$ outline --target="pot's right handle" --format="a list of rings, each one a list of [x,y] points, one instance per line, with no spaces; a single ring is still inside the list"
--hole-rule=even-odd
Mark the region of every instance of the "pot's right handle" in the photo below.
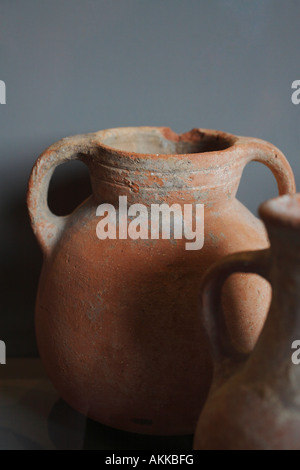
[[[278,188],[279,195],[292,194],[296,192],[296,188],[294,174],[288,161],[282,152],[274,145],[266,141],[260,139],[244,137],[240,137],[240,143],[245,145],[244,150],[244,159],[246,164],[252,161],[256,161],[264,164],[271,170],[276,179]]]
[[[202,279],[201,284],[201,294],[203,325],[209,340],[212,358],[216,366],[221,365],[224,360],[239,362],[249,356],[240,352],[235,347],[229,335],[222,306],[221,297],[221,293],[222,287],[228,276],[236,272],[245,273],[253,273],[258,274],[264,277],[268,280],[269,275],[270,257],[270,249],[236,253],[225,257],[216,263],[210,268]]]

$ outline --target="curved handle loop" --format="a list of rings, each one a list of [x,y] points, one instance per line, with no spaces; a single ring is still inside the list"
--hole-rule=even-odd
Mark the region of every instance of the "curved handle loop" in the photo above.
[[[49,254],[52,248],[56,243],[68,220],[69,216],[56,216],[50,210],[47,202],[48,190],[51,178],[56,167],[66,162],[73,160],[80,160],[85,161],[84,157],[89,155],[95,152],[95,143],[93,143],[92,138],[95,134],[85,134],[64,138],[52,145],[42,153],[36,162],[32,170],[29,181],[27,197],[27,204],[33,230],[38,241],[45,255]]]
[[[241,137],[240,139],[241,144],[246,144],[245,154],[246,164],[252,161],[256,161],[264,164],[271,170],[277,182],[279,195],[292,194],[296,192],[295,178],[291,167],[288,161],[282,152],[274,145],[266,141],[260,139]]]
[[[203,319],[204,327],[209,339],[212,357],[216,365],[227,359],[238,363],[248,357],[248,354],[240,353],[234,346],[230,338],[226,323],[221,301],[221,294],[222,286],[228,277],[230,275],[237,272],[258,274],[264,277],[268,280],[269,275],[270,257],[270,249],[237,253],[225,257],[210,268],[201,281],[201,295]]]

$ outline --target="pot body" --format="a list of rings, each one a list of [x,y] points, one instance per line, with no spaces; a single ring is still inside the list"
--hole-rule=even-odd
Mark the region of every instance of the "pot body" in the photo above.
[[[247,139],[241,142],[233,136],[213,131],[195,131],[178,137],[168,129],[144,128],[132,130],[113,130],[64,140],[47,150],[40,158],[32,174],[28,200],[34,230],[44,252],[44,261],[36,303],[36,333],[40,354],[48,375],[61,395],[71,406],[90,417],[107,425],[134,432],[156,434],[184,434],[193,432],[197,418],[204,404],[212,378],[212,367],[207,341],[197,307],[200,279],[210,266],[221,257],[234,251],[265,248],[268,244],[264,226],[235,197],[243,167],[254,156],[248,148],[256,147],[256,155],[267,155],[268,144]],[[186,239],[135,239],[97,239],[96,231],[99,220],[96,213],[99,204],[108,203],[115,208],[118,223],[118,198],[126,194],[129,204],[144,204],[149,210],[152,204],[204,203],[204,247],[198,250],[186,250]],[[225,285],[223,301],[231,334],[240,350],[251,351],[262,327],[268,306],[270,293],[268,283],[256,275],[235,274]],[[71,159],[67,155],[74,155],[87,163],[91,173],[93,195],[66,218],[54,217],[46,207],[46,194],[51,172],[57,163]],[[286,166],[282,191],[290,191],[293,185],[290,169]],[[192,153],[172,154],[168,145],[172,146],[172,153],[185,144]],[[195,148],[206,138],[209,150],[196,153]],[[149,145],[161,151],[170,153],[146,154]]]

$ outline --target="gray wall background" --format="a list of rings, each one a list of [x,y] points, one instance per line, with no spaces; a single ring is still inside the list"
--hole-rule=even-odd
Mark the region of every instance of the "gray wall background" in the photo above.
[[[26,185],[32,165],[45,147],[65,136],[112,127],[138,125],[167,125],[180,133],[195,127],[215,128],[237,134],[259,137],[272,142],[286,154],[293,168],[298,185],[300,181],[299,136],[300,108],[291,103],[291,82],[299,78],[300,4],[298,0],[143,0],[0,0],[0,79],[7,83],[7,105],[0,105],[0,154],[1,176],[0,194],[1,228],[0,236],[1,264],[1,293],[0,338],[6,342],[9,356],[36,354],[33,321],[34,300],[42,258],[30,229],[25,205]],[[51,207],[59,213],[68,211],[89,192],[88,177],[82,164],[76,162],[56,172],[50,194]],[[252,163],[245,170],[239,191],[239,199],[254,212],[260,202],[276,195],[276,185],[270,171],[258,163]]]

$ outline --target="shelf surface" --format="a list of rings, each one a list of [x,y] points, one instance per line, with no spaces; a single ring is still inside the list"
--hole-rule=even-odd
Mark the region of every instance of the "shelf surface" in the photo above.
[[[164,449],[175,450],[190,450],[192,446],[192,436],[145,436],[116,430],[86,418],[71,408],[61,399],[44,372],[40,360],[36,358],[8,359],[6,365],[0,365],[0,450],[93,450],[157,450]]]

